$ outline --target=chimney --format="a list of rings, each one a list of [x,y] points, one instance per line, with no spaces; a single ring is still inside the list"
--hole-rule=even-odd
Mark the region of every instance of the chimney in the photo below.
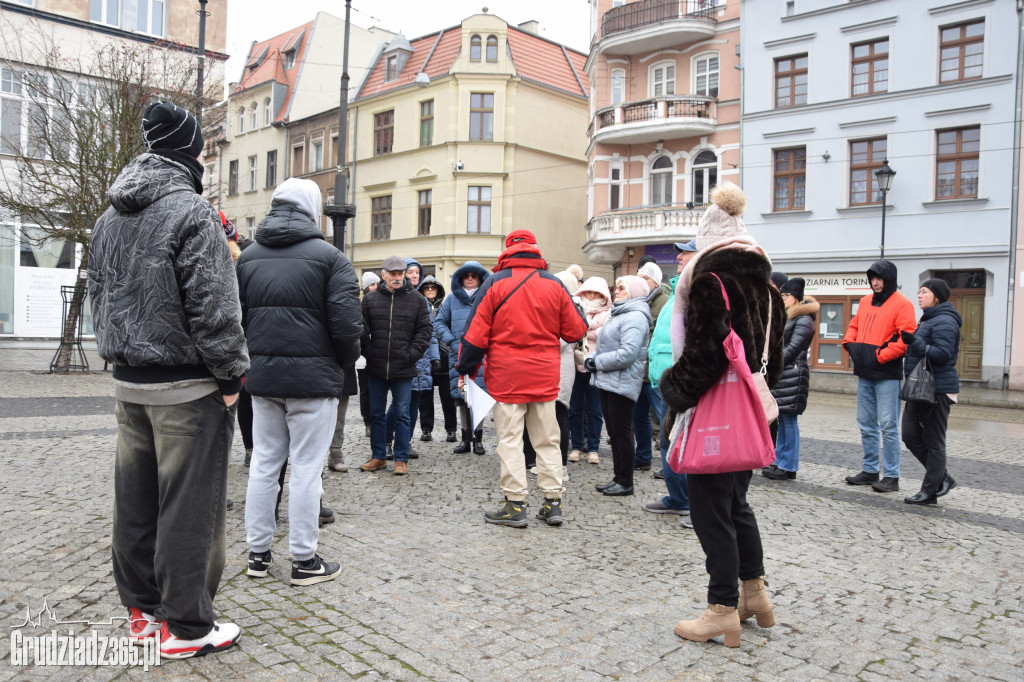
[[[539,35],[539,22],[535,20],[531,20],[518,24],[518,28],[524,31],[535,35]]]

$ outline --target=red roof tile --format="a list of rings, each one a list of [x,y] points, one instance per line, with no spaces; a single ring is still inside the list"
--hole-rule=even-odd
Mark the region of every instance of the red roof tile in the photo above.
[[[272,81],[288,86],[284,100],[275,118],[275,122],[283,120],[287,112],[290,101],[294,93],[294,86],[307,50],[314,22],[310,21],[267,40],[254,43],[246,58],[242,78],[231,94],[239,94],[250,88]],[[283,50],[301,40],[297,45],[294,66],[288,70],[284,70],[284,61]],[[263,57],[253,69],[249,65],[256,62],[258,57]]]
[[[416,76],[423,68],[424,61],[430,55],[425,71],[429,77],[434,78],[448,73],[461,47],[461,27],[457,26],[410,41],[413,52],[398,78],[385,83],[384,62],[383,58],[378,59],[356,98],[368,97],[411,84]],[[436,42],[437,48],[430,54]]]

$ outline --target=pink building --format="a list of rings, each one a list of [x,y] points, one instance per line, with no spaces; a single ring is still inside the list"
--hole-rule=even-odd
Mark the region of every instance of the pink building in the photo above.
[[[589,166],[589,218],[584,251],[594,263],[612,265],[617,275],[636,272],[638,260],[645,255],[653,256],[669,277],[676,272],[672,243],[692,239],[711,188],[725,180],[739,183],[741,94],[739,0],[590,0],[592,44],[585,68],[591,84],[588,158]]]

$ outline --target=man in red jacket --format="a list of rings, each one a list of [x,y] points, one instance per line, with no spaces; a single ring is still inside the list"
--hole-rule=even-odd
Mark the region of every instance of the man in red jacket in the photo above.
[[[843,339],[843,345],[854,364],[854,373],[859,377],[857,399],[857,421],[860,429],[864,453],[861,473],[845,478],[849,485],[871,485],[876,492],[892,492],[898,490],[900,471],[899,396],[903,362],[906,346],[900,338],[900,331],[913,332],[917,327],[912,303],[897,290],[897,268],[891,261],[879,260],[870,267],[866,274],[874,293],[862,298],[857,311]],[[879,481],[879,460],[880,440],[884,467],[883,476]]]
[[[552,526],[561,525],[562,469],[555,401],[559,391],[560,361],[560,339],[568,343],[578,342],[586,333],[588,324],[562,283],[548,272],[533,234],[525,230],[517,230],[508,235],[494,275],[486,281],[477,295],[460,347],[457,367],[460,389],[465,375],[473,376],[486,355],[485,382],[495,401],[494,416],[498,442],[497,450],[501,463],[501,484],[506,500],[498,511],[485,513],[485,522],[521,528],[527,525],[526,512],[527,481],[522,437],[525,423],[537,454],[538,484],[546,499],[537,517]]]

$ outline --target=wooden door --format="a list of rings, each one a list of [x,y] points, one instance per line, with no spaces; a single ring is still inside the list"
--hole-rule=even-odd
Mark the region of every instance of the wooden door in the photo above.
[[[956,367],[959,375],[962,379],[982,379],[982,369],[984,316],[984,293],[976,290],[959,292],[955,291],[950,295],[950,300],[963,318],[959,354]]]

